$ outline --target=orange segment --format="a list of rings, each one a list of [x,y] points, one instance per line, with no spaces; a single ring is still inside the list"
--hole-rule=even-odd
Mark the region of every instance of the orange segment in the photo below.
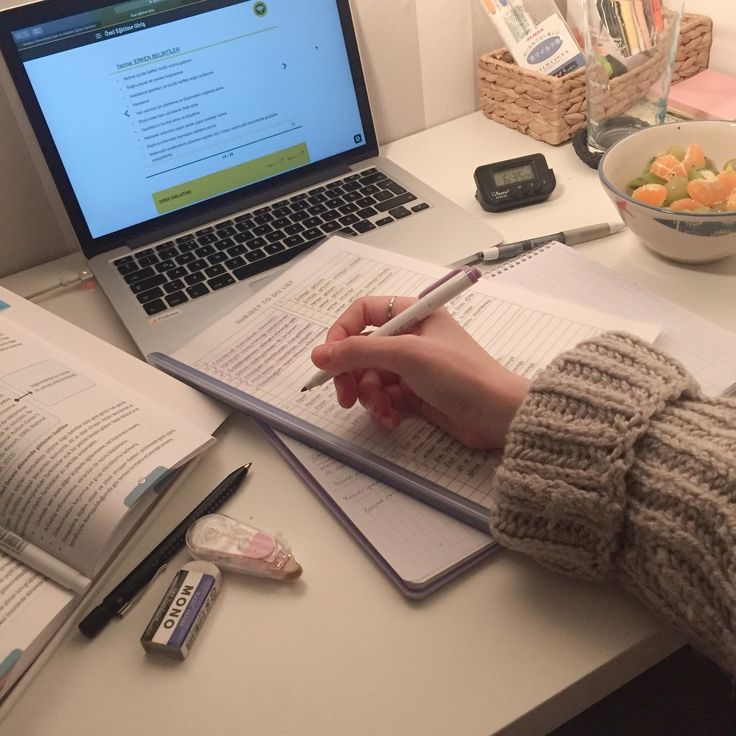
[[[634,190],[632,194],[632,198],[643,203],[658,207],[662,206],[667,196],[667,190],[662,184],[645,184]]]
[[[657,157],[652,163],[649,172],[663,179],[668,180],[678,177],[687,177],[687,170],[683,164],[673,154],[664,154]]]
[[[705,206],[699,202],[691,198],[682,198],[674,201],[669,205],[669,209],[680,211],[691,211],[703,209]]]
[[[688,196],[706,206],[711,207],[716,204],[727,200],[729,196],[736,186],[736,171],[730,170],[720,172],[715,178],[709,180],[703,179],[695,179],[689,182],[687,186]]]
[[[727,210],[736,210],[736,189],[733,189],[726,201],[726,206]]]
[[[688,171],[694,167],[697,168],[703,168],[705,165],[705,154],[703,148],[697,143],[688,144],[685,155],[682,162],[685,167]]]

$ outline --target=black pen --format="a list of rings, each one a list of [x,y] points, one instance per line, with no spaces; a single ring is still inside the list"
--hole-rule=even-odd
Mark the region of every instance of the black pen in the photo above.
[[[184,545],[187,530],[194,521],[214,511],[235,492],[247,474],[252,463],[249,463],[231,473],[164,538],[78,625],[79,629],[86,637],[94,638],[114,616],[123,616],[137,597],[165,566],[171,557]]]

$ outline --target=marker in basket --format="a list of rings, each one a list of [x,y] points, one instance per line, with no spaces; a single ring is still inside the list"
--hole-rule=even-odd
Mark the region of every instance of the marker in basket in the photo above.
[[[585,58],[560,12],[553,0],[536,0],[532,3],[527,0],[480,0],[480,4],[499,34],[504,45],[518,66],[543,74],[560,77],[585,65]]]
[[[481,273],[477,268],[466,266],[452,271],[420,293],[417,301],[381,326],[370,332],[367,337],[390,336],[397,335],[409,331],[417,324],[478,281],[481,277]],[[301,391],[307,391],[322,385],[334,377],[333,373],[323,370],[319,370],[306,382]]]

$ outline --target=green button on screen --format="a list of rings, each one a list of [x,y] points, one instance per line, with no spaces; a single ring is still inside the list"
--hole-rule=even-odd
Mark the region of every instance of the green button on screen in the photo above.
[[[157,211],[162,214],[181,208],[275,175],[288,171],[309,163],[309,155],[306,143],[301,143],[256,159],[156,192],[152,194]]]

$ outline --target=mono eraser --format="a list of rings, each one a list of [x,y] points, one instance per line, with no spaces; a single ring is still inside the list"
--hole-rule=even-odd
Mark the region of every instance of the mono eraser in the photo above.
[[[209,562],[195,561],[184,565],[176,574],[144,632],[141,638],[141,644],[147,652],[158,653],[177,659],[185,659],[206,618],[217,595],[221,579],[221,574],[217,566]]]

